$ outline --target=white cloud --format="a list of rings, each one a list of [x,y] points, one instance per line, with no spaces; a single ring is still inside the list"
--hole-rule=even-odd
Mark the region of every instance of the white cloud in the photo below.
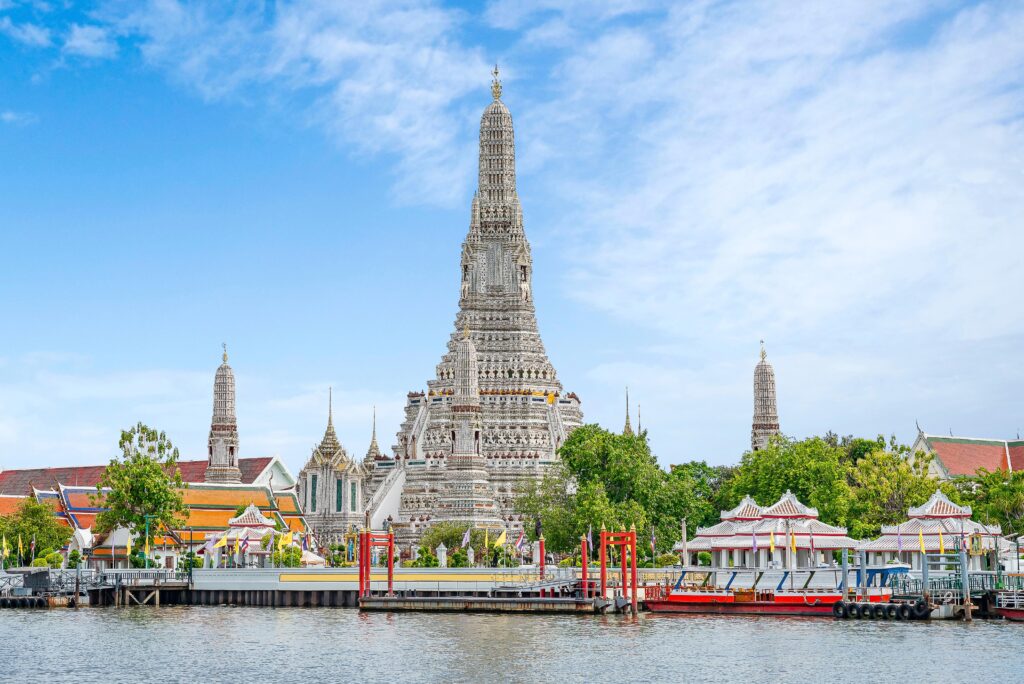
[[[6,35],[14,41],[33,47],[46,47],[51,44],[50,31],[42,26],[28,22],[15,23],[8,16],[0,17],[0,34]]]
[[[63,48],[64,53],[83,57],[100,59],[113,58],[117,53],[117,44],[109,29],[95,25],[88,25],[72,24]]]
[[[26,112],[18,112],[10,110],[0,111],[0,122],[7,124],[20,126],[32,124],[36,122],[37,118],[34,114]]]
[[[380,153],[396,156],[396,183],[400,196],[411,201],[450,204],[462,196],[472,177],[464,134],[470,121],[458,103],[470,92],[486,97],[488,67],[479,50],[465,48],[452,38],[463,20],[462,14],[425,1],[343,3],[315,2],[279,6],[265,12],[261,5],[219,10],[202,3],[164,1],[108,4],[101,16],[137,39],[144,59],[211,99],[232,98],[247,99],[255,93],[285,97],[307,123],[323,128],[332,138],[364,153]]]

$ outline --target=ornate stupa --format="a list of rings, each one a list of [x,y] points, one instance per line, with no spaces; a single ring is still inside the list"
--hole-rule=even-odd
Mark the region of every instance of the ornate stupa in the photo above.
[[[236,403],[235,380],[232,369],[228,364],[228,354],[224,343],[222,361],[215,374],[213,411],[208,442],[208,464],[204,480],[213,483],[241,483],[241,474],[238,464],[239,441],[236,414]]]
[[[474,352],[479,396],[479,453],[487,472],[497,508],[511,531],[521,524],[512,512],[513,490],[522,479],[540,477],[571,430],[582,423],[580,403],[575,394],[565,394],[539,335],[535,313],[530,246],[524,232],[522,210],[516,188],[513,118],[501,98],[502,86],[495,67],[491,102],[483,112],[480,125],[478,188],[472,200],[469,230],[461,249],[459,309],[445,355],[437,367],[435,378],[427,382],[427,392],[410,392],[394,449],[395,466],[406,469],[400,508],[400,537],[414,538],[438,516],[438,499],[450,478],[451,460],[456,451],[461,418],[457,409],[459,348],[466,329]]]
[[[754,394],[754,409],[751,436],[751,447],[754,452],[766,446],[770,437],[780,432],[776,398],[776,385],[773,367],[767,362],[763,339],[761,343],[760,359],[754,370],[753,388]]]
[[[319,444],[313,448],[310,458],[300,472],[297,481],[297,494],[307,522],[314,532],[319,543],[342,543],[346,532],[364,525],[364,483],[367,471],[363,464],[351,458],[337,437],[333,422],[333,408],[332,391],[329,390],[328,420],[324,435]]]
[[[634,432],[632,428],[630,418],[629,395],[628,386],[626,389],[626,403],[625,422],[622,434],[625,436],[633,436]]]

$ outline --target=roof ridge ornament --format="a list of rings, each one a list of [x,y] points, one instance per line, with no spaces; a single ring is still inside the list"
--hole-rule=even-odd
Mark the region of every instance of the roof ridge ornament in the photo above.
[[[227,349],[226,344],[226,342],[222,342],[222,348],[223,350],[222,359],[224,363],[227,363],[228,359]]]
[[[492,72],[493,79],[491,86],[491,90],[494,100],[500,100],[502,93],[502,84],[499,78],[499,68],[497,62]]]

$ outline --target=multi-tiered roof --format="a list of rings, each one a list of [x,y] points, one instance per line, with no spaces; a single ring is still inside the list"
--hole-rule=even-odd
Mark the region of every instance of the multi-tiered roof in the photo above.
[[[981,535],[982,548],[989,550],[996,549],[1001,531],[1000,525],[985,525],[971,520],[972,512],[971,506],[961,506],[954,503],[939,489],[922,506],[909,508],[909,519],[897,525],[882,527],[881,537],[859,544],[858,550],[885,552],[919,551],[922,539],[927,552],[937,552],[941,549],[952,550],[958,542],[963,543],[973,535]]]
[[[816,550],[853,549],[857,543],[847,536],[846,528],[829,525],[818,520],[818,510],[802,504],[792,492],[787,491],[777,502],[768,507],[761,507],[748,495],[732,510],[721,512],[721,522],[708,528],[698,528],[695,538],[686,544],[689,551],[747,550],[755,548],[768,550],[773,542],[778,547],[791,548],[791,535],[798,549]],[[678,544],[676,550],[681,550],[682,546]]]

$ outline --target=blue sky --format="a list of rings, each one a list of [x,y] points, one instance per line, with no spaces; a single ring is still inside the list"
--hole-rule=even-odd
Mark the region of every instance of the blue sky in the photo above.
[[[457,305],[459,247],[468,225],[479,114],[489,99],[489,68],[499,61],[516,126],[520,192],[535,263],[535,293],[542,336],[566,389],[580,394],[587,420],[620,429],[627,383],[660,461],[736,462],[749,443],[752,372],[763,337],[776,370],[782,428],[790,435],[891,433],[911,441],[916,419],[929,432],[1007,438],[1023,428],[1024,286],[1024,5],[1018,2],[814,2],[500,1],[460,6],[438,2],[209,3],[142,0],[80,3],[0,1],[0,468],[103,462],[115,451],[118,430],[140,420],[166,430],[188,458],[205,454],[213,376],[225,340],[237,378],[243,454],[277,454],[298,470],[324,430],[328,386],[334,386],[338,435],[352,454],[365,453],[375,404],[381,445],[392,444],[407,391],[422,389],[444,350]]]

